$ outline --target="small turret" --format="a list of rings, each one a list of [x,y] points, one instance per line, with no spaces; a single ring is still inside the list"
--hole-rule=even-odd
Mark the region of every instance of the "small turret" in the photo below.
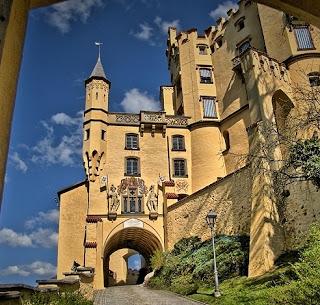
[[[111,83],[107,78],[101,61],[100,48],[101,43],[96,43],[99,47],[99,55],[95,66],[90,76],[85,82],[86,92],[86,96],[83,131],[84,136],[83,141],[83,158],[88,180],[94,182],[98,176],[100,176],[103,169],[103,165],[105,161],[107,129],[107,117],[109,92]]]

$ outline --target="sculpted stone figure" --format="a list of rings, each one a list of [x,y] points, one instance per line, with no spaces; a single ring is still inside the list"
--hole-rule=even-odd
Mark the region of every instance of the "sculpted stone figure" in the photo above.
[[[152,212],[156,213],[158,209],[158,204],[157,195],[155,194],[154,187],[155,189],[154,185],[151,185],[149,191],[147,203],[147,206],[150,212]]]
[[[116,191],[117,190],[115,186],[112,184],[110,188],[109,197],[109,213],[117,213],[118,208],[120,204],[120,199],[119,201],[118,195]]]

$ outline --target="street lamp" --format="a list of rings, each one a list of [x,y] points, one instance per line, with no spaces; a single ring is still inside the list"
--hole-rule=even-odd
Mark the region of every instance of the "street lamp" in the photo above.
[[[213,211],[211,209],[207,215],[206,220],[208,225],[211,229],[212,241],[213,250],[214,262],[214,271],[215,285],[215,289],[214,296],[216,297],[220,297],[221,295],[219,288],[218,275],[216,261],[215,245],[214,238],[214,228],[217,216],[217,214]]]

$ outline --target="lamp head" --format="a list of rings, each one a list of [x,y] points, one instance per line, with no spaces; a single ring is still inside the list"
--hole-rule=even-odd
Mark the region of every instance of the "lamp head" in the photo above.
[[[217,214],[213,211],[211,209],[207,215],[206,219],[208,226],[212,228],[214,227],[217,216]]]

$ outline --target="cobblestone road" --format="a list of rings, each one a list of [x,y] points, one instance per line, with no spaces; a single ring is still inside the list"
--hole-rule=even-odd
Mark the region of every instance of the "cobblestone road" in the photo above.
[[[199,303],[178,296],[169,292],[163,291],[153,290],[143,287],[137,286],[131,285],[133,286],[126,286],[110,287],[103,290],[98,291],[95,298],[94,305],[199,305]]]

